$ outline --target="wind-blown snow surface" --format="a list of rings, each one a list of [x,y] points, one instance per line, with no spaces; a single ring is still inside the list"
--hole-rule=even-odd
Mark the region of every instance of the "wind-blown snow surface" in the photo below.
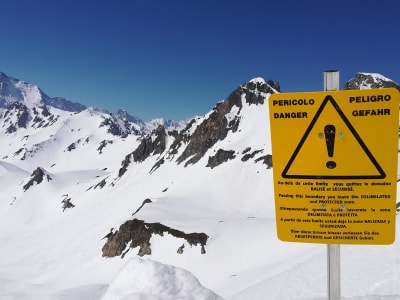
[[[48,156],[40,156],[23,161],[7,156],[0,163],[0,299],[137,299],[212,299],[245,300],[327,299],[326,245],[281,242],[276,236],[272,170],[263,165],[234,159],[212,169],[206,167],[208,154],[195,164],[187,167],[169,161],[150,175],[150,171],[158,157],[151,157],[142,163],[133,163],[119,180],[116,176],[121,160],[139,144],[135,138],[119,139],[105,148],[100,160],[94,143],[85,148],[78,148],[80,161],[73,161],[72,156],[58,150],[74,141],[67,140],[66,127],[60,127],[46,144]],[[400,299],[400,251],[399,230],[397,230],[395,243],[388,246],[341,246],[342,299]],[[201,254],[199,245],[191,247],[185,241],[168,235],[151,237],[152,254],[139,259],[135,249],[128,252],[124,258],[104,258],[101,251],[106,233],[129,219],[146,198],[152,199],[134,216],[147,222],[157,222],[185,232],[205,232],[209,237],[206,247],[206,254]],[[250,145],[253,149],[264,149],[264,154],[271,153],[268,109],[265,105],[243,105],[240,130],[229,135],[208,153],[223,149],[236,149],[238,155]],[[85,123],[86,118],[78,118],[87,111],[70,117],[69,130],[79,131],[83,139],[100,128]],[[43,167],[52,179],[35,186],[24,192],[22,186],[27,183],[33,170],[38,166]],[[61,202],[68,195],[75,207],[63,211]],[[19,136],[5,141],[6,147],[14,147]],[[103,189],[93,187],[104,179],[108,181]],[[176,249],[185,244],[183,254],[178,254]],[[29,138],[34,145],[35,135],[32,131]]]
[[[216,300],[223,299],[214,293],[202,287],[196,278],[186,270],[151,261],[152,260],[131,259],[124,267],[113,281],[102,298],[102,300],[126,299],[135,300],[153,299],[168,300],[166,299],[174,300],[178,299],[187,300],[205,300],[214,299]]]

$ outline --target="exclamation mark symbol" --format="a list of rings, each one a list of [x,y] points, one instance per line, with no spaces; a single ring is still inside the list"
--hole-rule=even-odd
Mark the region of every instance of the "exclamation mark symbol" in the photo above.
[[[328,155],[329,157],[333,157],[336,129],[334,125],[326,125],[324,129],[324,131],[326,143]],[[333,161],[331,160],[326,163],[326,167],[329,169],[333,169],[336,167],[336,163]]]

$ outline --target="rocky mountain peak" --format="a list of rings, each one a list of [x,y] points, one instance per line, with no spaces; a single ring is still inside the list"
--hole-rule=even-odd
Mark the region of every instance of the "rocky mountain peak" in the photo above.
[[[155,130],[143,138],[139,146],[134,151],[127,155],[121,164],[122,166],[119,172],[119,177],[124,174],[132,161],[137,162],[141,162],[154,155],[158,155],[158,158],[150,171],[153,172],[167,161],[174,161],[178,164],[184,163],[185,167],[197,163],[212,147],[217,147],[218,143],[223,141],[228,137],[229,132],[234,133],[239,130],[243,118],[242,109],[246,107],[264,105],[269,94],[278,92],[279,88],[279,84],[272,81],[267,82],[261,78],[255,78],[237,88],[224,100],[220,102],[205,116],[192,119],[185,128],[179,131],[175,130],[169,130],[161,125]],[[216,149],[215,155],[209,157],[207,167],[213,168],[227,161],[235,158],[235,150],[229,149]],[[256,162],[260,161],[266,164],[268,169],[273,165],[269,157],[256,157]],[[255,149],[252,158],[256,155],[262,153],[262,149]],[[250,155],[247,153],[241,153],[244,155]],[[169,143],[166,140],[171,139]],[[244,163],[247,159],[242,160]],[[169,148],[165,147],[169,144]]]
[[[144,123],[141,119],[131,115],[124,109],[118,109],[118,110],[115,115],[119,117],[121,120],[125,121],[132,122],[143,125],[144,127]]]
[[[400,85],[388,78],[380,74],[376,73],[370,73],[358,72],[353,78],[346,82],[345,87],[344,85],[344,90],[356,90],[382,88],[392,88],[390,87],[396,88],[400,91]]]
[[[276,85],[271,80],[272,86],[261,78],[256,78],[240,86],[229,95],[224,101],[220,102],[216,105],[208,116],[195,130],[188,140],[188,144],[182,154],[177,158],[177,162],[180,163],[190,158],[184,165],[196,163],[208,150],[218,142],[226,138],[229,131],[236,132],[240,126],[241,118],[241,112],[243,105],[262,105],[268,94],[277,93]],[[236,106],[236,110],[232,109]]]

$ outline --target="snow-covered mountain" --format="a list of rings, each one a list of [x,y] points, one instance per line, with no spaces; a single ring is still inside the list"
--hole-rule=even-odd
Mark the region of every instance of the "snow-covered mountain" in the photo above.
[[[344,89],[346,90],[350,90],[382,88],[396,88],[400,90],[400,85],[388,78],[380,74],[376,73],[372,73],[358,72],[353,78],[346,82]]]
[[[49,122],[43,121],[50,118],[54,119],[59,111],[61,119],[66,117],[61,115],[67,112],[74,113],[80,113],[86,110],[95,111],[100,115],[101,114],[103,119],[102,126],[107,127],[108,131],[114,135],[123,135],[132,133],[141,135],[146,134],[160,125],[170,128],[180,129],[185,125],[181,122],[174,122],[170,120],[159,119],[151,120],[144,122],[140,118],[129,115],[127,111],[120,109],[114,114],[98,108],[89,108],[82,104],[73,102],[61,97],[49,97],[37,86],[8,76],[4,73],[0,72],[0,113],[4,110],[12,110],[5,114],[11,114],[16,111],[14,121],[8,124],[12,128],[6,127],[10,131],[17,127],[26,127],[29,120],[35,120],[30,126],[47,126]],[[51,113],[52,109],[55,112]]]
[[[163,120],[144,123],[122,111],[112,114],[92,108],[68,110],[44,101],[45,95],[36,87],[10,78],[2,99],[3,107],[0,111],[0,227],[0,298],[9,299],[277,299],[326,299],[326,245],[280,242],[276,236],[268,103],[268,96],[279,91],[279,84],[260,78],[255,78],[238,87],[204,116],[195,117],[182,127],[178,124],[167,127]],[[387,246],[343,246],[342,251],[342,295],[348,299],[400,299],[400,261],[398,257],[400,243]],[[367,74],[373,78],[378,78],[377,74]]]
[[[6,107],[11,104],[15,102],[19,102],[24,103],[24,105],[30,108],[37,106],[43,106],[48,105],[67,111],[78,112],[86,109],[86,106],[78,103],[74,103],[65,99],[60,97],[56,97],[52,98],[47,95],[37,86],[8,76],[4,73],[0,71],[0,107]]]

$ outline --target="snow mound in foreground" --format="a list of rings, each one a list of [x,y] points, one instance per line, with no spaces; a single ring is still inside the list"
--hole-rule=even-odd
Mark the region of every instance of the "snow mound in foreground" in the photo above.
[[[191,273],[183,269],[174,267],[169,265],[165,265],[154,261],[134,258],[129,261],[119,273],[107,289],[101,300],[115,300],[119,299],[130,300],[176,300],[180,299],[191,300],[223,300],[218,295],[204,287],[200,283]]]

